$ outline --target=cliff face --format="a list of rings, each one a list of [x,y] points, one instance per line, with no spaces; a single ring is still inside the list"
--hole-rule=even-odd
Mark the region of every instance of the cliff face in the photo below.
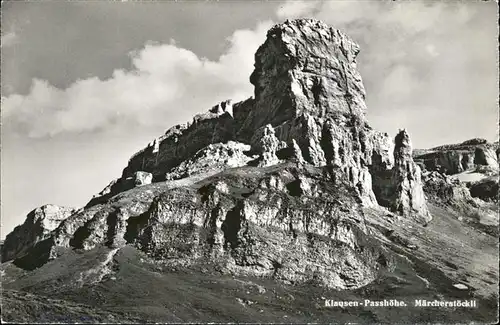
[[[498,171],[498,143],[494,144],[488,143],[485,139],[475,138],[463,142],[458,144],[445,145],[422,151],[422,150],[414,152],[414,158],[426,169],[430,171],[438,171],[450,175],[461,173],[465,171],[469,171],[478,168],[485,167],[494,171]]]
[[[255,69],[249,80],[255,85],[255,107],[244,124],[244,129],[257,129],[269,123],[275,126],[294,119],[305,114],[314,117],[330,117],[346,121],[351,120],[353,116],[363,119],[366,108],[364,101],[365,92],[359,73],[356,68],[355,58],[359,52],[359,46],[347,36],[336,30],[318,21],[306,20],[298,20],[277,25],[269,31],[265,42],[258,50],[255,56]]]
[[[259,142],[264,132],[273,133],[279,143],[279,149],[292,146],[294,140],[301,150],[304,159],[315,166],[333,165],[339,173],[348,175],[352,183],[359,191],[365,204],[375,206],[376,200],[372,190],[371,178],[368,168],[374,155],[385,163],[392,160],[392,152],[380,147],[379,142],[387,142],[388,135],[374,131],[368,125],[365,118],[365,92],[355,59],[359,51],[358,45],[342,33],[318,21],[304,19],[277,25],[270,30],[266,41],[256,53],[255,69],[250,79],[255,86],[255,99],[250,99],[233,105],[228,101],[216,105],[207,113],[196,116],[191,124],[175,126],[131,158],[118,184],[138,171],[152,172],[154,181],[165,181],[166,174],[207,145],[221,142],[234,141],[252,144],[254,150],[259,151]],[[270,164],[270,159],[277,163],[273,152],[267,151],[264,164]],[[115,186],[114,194],[130,187]]]
[[[11,233],[6,236],[2,249],[2,261],[7,261],[22,256],[27,253],[27,251],[37,243],[51,236],[53,231],[59,226],[61,222],[71,215],[76,209],[66,207],[62,207],[54,205],[45,205],[31,211],[27,216],[25,222],[21,225],[16,227]]]
[[[335,173],[347,175],[350,182],[357,190],[365,205],[375,205],[376,201],[373,191],[369,169],[374,155],[384,162],[390,161],[392,153],[381,147],[380,143],[386,142],[387,135],[372,130],[366,122],[365,90],[360,75],[356,68],[356,57],[359,52],[359,46],[348,37],[340,32],[317,21],[307,20],[297,20],[292,22],[288,21],[272,28],[268,33],[266,42],[259,48],[256,54],[255,69],[250,79],[255,86],[255,96],[254,107],[245,120],[239,134],[243,138],[254,130],[271,125],[277,138],[290,146],[293,140],[297,142],[305,161],[315,166],[332,166]]]
[[[478,138],[474,138],[458,144],[451,144],[439,146],[428,150],[414,150],[413,155],[415,160],[424,170],[424,177],[426,184],[425,188],[430,189],[441,188],[440,193],[443,194],[444,192],[457,194],[463,200],[454,200],[453,206],[456,206],[456,202],[460,201],[460,211],[474,209],[482,202],[477,202],[464,208],[464,202],[471,202],[471,196],[489,202],[498,202],[499,194],[499,172],[498,155],[500,148],[497,142],[493,143],[489,143],[484,139]],[[434,190],[430,190],[429,194],[434,194]],[[440,177],[436,177],[439,173]]]
[[[233,110],[238,110],[242,106],[251,104],[251,101],[237,103],[234,108],[230,101],[226,101],[215,106],[206,113],[195,116],[191,123],[178,125],[171,128],[162,136],[154,140],[144,149],[136,154],[130,159],[127,167],[123,170],[122,179],[132,176],[134,172],[141,171],[151,172],[155,181],[160,181],[165,180],[165,174],[193,155],[199,150],[210,144],[222,142],[226,142],[235,138],[235,133],[238,128],[238,121],[233,116]]]
[[[373,130],[366,121],[365,91],[355,64],[359,46],[342,33],[315,20],[300,19],[277,25],[268,32],[267,39],[256,53],[255,70],[250,79],[255,86],[255,98],[234,104],[226,101],[195,117],[192,123],[173,127],[131,158],[120,179],[113,181],[84,207],[64,220],[32,251],[39,265],[58,257],[62,247],[88,250],[101,245],[117,248],[129,244],[170,265],[213,265],[219,272],[271,277],[292,283],[313,282],[336,289],[358,288],[374,280],[380,270],[388,267],[390,260],[365,223],[364,207],[380,208],[379,203],[406,218],[426,224],[430,219],[420,180],[420,170],[412,160],[409,136],[405,131],[396,137],[396,144],[387,134]]]

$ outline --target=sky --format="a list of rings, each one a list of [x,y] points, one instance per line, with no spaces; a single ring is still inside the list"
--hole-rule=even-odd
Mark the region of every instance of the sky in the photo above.
[[[271,25],[293,18],[317,18],[351,36],[361,47],[358,64],[367,92],[368,119],[373,127],[393,135],[401,128],[407,128],[415,148],[424,148],[480,137],[493,141],[498,139],[498,11],[496,2],[413,1],[409,2],[341,1],[317,1],[181,1],[173,2],[87,1],[2,2],[1,57],[1,238],[24,220],[27,212],[46,203],[81,207],[113,179],[119,177],[130,156],[173,125],[189,121],[193,115],[205,111],[224,99],[243,100],[254,94],[249,78],[253,68],[254,54]]]

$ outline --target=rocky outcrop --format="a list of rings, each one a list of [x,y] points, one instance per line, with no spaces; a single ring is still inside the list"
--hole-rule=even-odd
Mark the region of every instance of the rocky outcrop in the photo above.
[[[275,134],[275,129],[269,124],[265,126],[258,129],[254,135],[251,140],[252,146],[252,150],[260,154],[260,158],[258,160],[258,167],[264,167],[273,165],[279,162],[279,160],[277,156],[277,152],[281,149],[287,147],[286,143],[278,139]]]
[[[162,136],[154,140],[144,149],[135,154],[129,161],[128,165],[124,170],[122,174],[122,179],[132,176],[137,171],[145,171],[153,174],[153,181],[160,181],[165,180],[165,175],[184,161],[192,156],[200,150],[211,144],[222,143],[233,140],[241,122],[241,111],[244,112],[252,106],[252,99],[232,105],[229,100],[216,105],[206,113],[202,114],[196,115],[191,123],[178,125],[171,128]]]
[[[242,132],[254,130],[267,124],[275,126],[294,119],[305,114],[319,118],[335,115],[340,119],[350,120],[353,115],[359,116],[363,115],[366,108],[364,101],[365,94],[360,75],[356,68],[355,59],[359,51],[359,46],[344,34],[318,21],[307,19],[299,19],[274,26],[268,32],[266,41],[258,50],[255,56],[255,69],[251,76],[250,80],[255,87],[255,107],[245,122]]]
[[[93,196],[91,200],[87,203],[86,207],[88,207],[104,202],[117,194],[131,189],[135,187],[151,184],[154,176],[150,173],[142,171],[136,171],[130,177],[116,179],[112,181],[100,192],[96,195]]]
[[[375,162],[372,166],[373,180],[374,178],[373,187],[379,204],[387,207],[403,216],[415,219],[420,222],[425,223],[429,222],[432,218],[427,208],[426,200],[424,194],[420,167],[413,161],[411,140],[406,130],[402,129],[397,135],[395,139],[393,161],[387,158],[380,159],[377,154],[373,158]],[[392,145],[386,140],[379,143],[383,143],[384,153]]]
[[[6,237],[2,249],[2,262],[8,261],[22,256],[33,246],[37,243],[49,238],[54,230],[59,226],[61,222],[70,216],[75,210],[72,208],[58,206],[48,204],[35,209],[28,214],[25,221],[22,225],[18,226],[10,233]]]
[[[88,250],[102,244],[117,248],[129,243],[169,265],[214,265],[221,272],[271,277],[293,283],[313,282],[337,289],[358,288],[372,281],[380,268],[387,267],[387,257],[365,224],[363,207],[377,207],[379,202],[406,217],[426,222],[430,219],[423,195],[419,169],[412,160],[410,141],[405,131],[397,136],[395,146],[388,134],[374,131],[365,120],[365,92],[356,64],[359,46],[342,33],[315,20],[301,19],[278,24],[268,32],[267,39],[256,53],[255,70],[250,78],[255,87],[255,98],[234,104],[226,101],[195,117],[192,123],[173,127],[131,158],[121,177],[109,185],[83,209],[73,214],[58,226],[42,248],[35,244],[34,253],[56,259],[62,246]]]
[[[371,176],[369,170],[374,152],[378,152],[381,146],[377,141],[382,139],[368,125],[365,118],[365,92],[360,75],[356,67],[356,57],[359,51],[358,45],[344,34],[315,20],[301,19],[278,24],[268,32],[267,39],[256,53],[255,69],[250,79],[255,86],[254,105],[238,134],[244,139],[255,130],[269,124],[274,128],[276,137],[291,147],[294,140],[300,149],[304,160],[315,166],[333,165],[337,173],[347,175],[366,205],[375,205],[376,201],[372,188]],[[391,159],[387,153],[380,153],[385,158]]]
[[[477,165],[489,166],[498,169],[498,163],[495,151],[490,148],[486,147],[476,147],[474,154],[474,164]]]
[[[484,201],[498,202],[500,197],[500,192],[498,176],[494,177],[490,177],[474,182],[467,184],[471,196],[478,198]]]
[[[450,206],[460,208],[458,209],[463,210],[463,205],[469,205],[472,207],[477,207],[477,203],[472,198],[468,189],[465,184],[456,179],[454,179],[449,176],[435,171],[430,172],[425,172],[422,177],[424,188],[423,186],[424,192],[429,200]]]
[[[133,177],[130,178],[133,180],[135,186],[141,186],[149,184],[151,184],[153,175],[150,173],[141,171],[137,171],[139,172],[134,173]]]
[[[163,194],[153,201],[149,214],[142,222],[136,221],[136,243],[152,257],[165,261],[170,265],[190,265],[198,263],[216,264],[221,271],[237,274],[270,277],[292,283],[314,282],[328,287],[340,289],[355,288],[366,284],[374,279],[377,269],[384,267],[377,262],[384,251],[375,249],[361,253],[366,248],[367,230],[363,223],[362,214],[355,207],[358,203],[349,201],[356,196],[346,195],[346,191],[355,191],[339,183],[334,187],[327,175],[319,174],[314,175],[296,167],[286,166],[279,169],[270,169],[257,179],[250,171],[218,177],[219,181],[195,189],[181,188]]]
[[[475,138],[463,142],[459,144],[455,144],[439,146],[425,151],[419,150],[414,152],[415,161],[419,162],[423,166],[429,171],[438,171],[446,174],[451,175],[474,169],[480,167],[486,167],[490,169],[498,171],[498,158],[495,151],[499,146],[494,144],[488,143],[485,139]]]
[[[188,177],[200,173],[204,173],[212,171],[221,171],[227,168],[232,168],[244,166],[250,161],[257,157],[250,153],[251,147],[250,145],[232,141],[224,143],[211,144],[199,151],[192,157],[186,160],[166,174],[165,178],[168,180],[173,180]]]
[[[395,164],[392,176],[392,183],[395,191],[392,206],[393,209],[405,216],[414,218],[425,223],[430,221],[432,218],[427,208],[426,200],[425,200],[421,178],[421,170],[414,162],[412,158],[412,147],[409,135],[405,130],[401,130],[395,138],[395,147],[394,152]]]
[[[358,45],[342,33],[318,21],[307,19],[300,19],[277,25],[270,30],[266,41],[256,53],[255,69],[250,79],[255,86],[255,98],[232,105],[228,100],[213,107],[208,113],[197,116],[191,124],[177,126],[169,130],[166,135],[152,142],[149,147],[132,157],[123,174],[122,180],[135,170],[152,172],[154,182],[180,176],[174,169],[209,144],[235,140],[252,145],[252,152],[261,155],[255,163],[261,167],[273,165],[282,160],[278,156],[289,148],[294,151],[297,158],[317,167],[330,165],[336,174],[347,176],[365,205],[372,206],[377,205],[371,171],[390,170],[393,164],[392,141],[387,134],[375,131],[367,124],[365,116],[365,93],[361,78],[356,67],[356,57],[359,51]]]
[[[486,201],[498,202],[498,196],[499,180],[498,175],[499,171],[498,158],[498,142],[492,143],[488,143],[485,139],[475,138],[463,142],[459,144],[444,145],[430,149],[426,152],[418,151],[416,154],[414,151],[415,160],[421,164],[427,171],[450,175],[460,174],[455,176],[461,179],[465,184],[461,184],[458,180],[451,184],[447,178],[440,177],[448,181],[437,180],[437,174],[429,173],[426,182],[426,187],[431,193],[435,192],[435,188],[440,188],[439,194],[441,198],[444,192],[448,196],[457,197],[453,201],[448,203],[456,207],[458,202],[462,201],[460,211],[464,210],[463,205],[472,202],[470,196]],[[476,203],[471,203],[474,208]],[[466,190],[467,195],[463,194]],[[462,197],[461,201],[458,197]]]

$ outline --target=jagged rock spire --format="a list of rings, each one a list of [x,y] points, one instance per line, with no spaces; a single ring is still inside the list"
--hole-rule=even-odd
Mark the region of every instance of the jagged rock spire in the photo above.
[[[394,188],[394,192],[392,200],[392,208],[401,214],[406,217],[411,217],[421,222],[425,223],[431,220],[432,218],[428,210],[426,201],[424,195],[423,186],[421,178],[421,170],[412,159],[412,147],[410,138],[407,131],[404,129],[399,131],[395,138],[394,158],[395,162],[392,177],[392,185]]]

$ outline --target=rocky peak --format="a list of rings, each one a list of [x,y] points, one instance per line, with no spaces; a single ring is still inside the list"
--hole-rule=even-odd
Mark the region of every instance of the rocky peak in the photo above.
[[[295,150],[306,162],[315,166],[335,166],[336,172],[345,175],[358,190],[361,198],[368,205],[377,204],[372,189],[371,177],[368,168],[372,163],[372,156],[377,156],[377,163],[383,161],[390,165],[392,151],[384,152],[384,146],[377,143],[385,139],[370,128],[365,120],[365,92],[360,75],[356,67],[356,57],[359,52],[359,46],[351,39],[339,31],[313,19],[297,19],[276,25],[268,32],[266,41],[258,50],[255,56],[255,68],[249,80],[255,85],[255,98],[252,109],[242,124],[238,134],[243,141],[263,132],[258,130],[272,126],[275,130],[276,138]]]
[[[412,160],[412,146],[411,142],[410,137],[406,129],[404,129],[399,131],[395,138],[395,142],[394,155],[396,162],[406,162]]]
[[[219,115],[226,113],[228,113],[232,116],[233,115],[232,102],[231,100],[226,100],[212,107],[212,108],[210,111],[211,113],[215,113]]]
[[[208,145],[230,141],[251,145],[252,151],[259,154],[258,167],[270,166],[283,161],[280,154],[284,149],[298,161],[318,167],[329,166],[334,168],[336,174],[350,180],[365,205],[377,205],[373,188],[378,186],[373,183],[370,171],[390,171],[393,166],[393,141],[387,134],[374,131],[368,124],[365,117],[365,92],[361,77],[356,67],[356,57],[359,52],[359,46],[347,36],[319,21],[312,19],[297,19],[278,24],[269,30],[266,40],[255,54],[255,68],[249,80],[255,85],[255,98],[234,104],[227,100],[212,107],[207,113],[196,115],[191,124],[174,127],[132,158],[123,173],[123,178],[129,177],[139,170],[153,173],[153,182],[162,181],[185,161],[190,160]]]
[[[269,123],[275,126],[283,122],[297,117],[304,113],[319,117],[331,116],[348,120],[354,115],[364,118],[364,114],[366,107],[364,101],[365,92],[356,65],[355,59],[359,51],[359,46],[343,33],[319,21],[312,19],[298,19],[279,24],[269,30],[266,41],[258,50],[255,56],[255,69],[250,78],[255,87],[255,96],[256,106],[252,115],[246,122],[245,127],[255,129]]]

